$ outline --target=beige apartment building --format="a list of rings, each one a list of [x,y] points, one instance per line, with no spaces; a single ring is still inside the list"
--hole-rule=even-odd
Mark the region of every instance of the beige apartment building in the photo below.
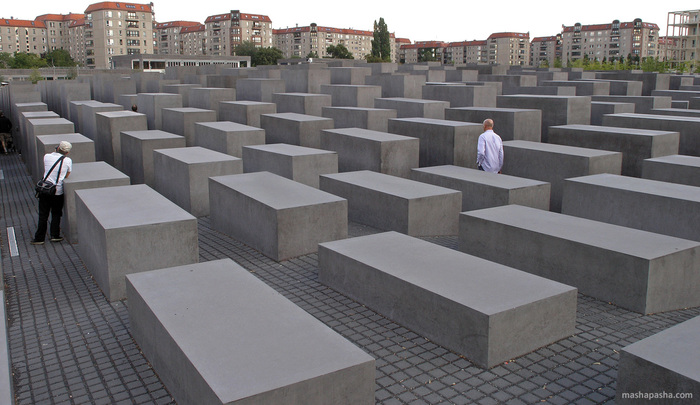
[[[84,19],[84,14],[79,14],[71,13],[66,15],[58,14],[46,14],[36,17],[35,21],[39,21],[43,23],[46,28],[47,50],[51,51],[59,49],[64,49],[68,50],[70,45],[70,36],[69,31],[71,22]]]
[[[488,51],[488,64],[515,65],[525,66],[529,65],[530,53],[530,42],[529,33],[501,32],[503,33],[493,33],[486,39]]]
[[[269,47],[273,46],[273,32],[270,17],[263,15],[241,13],[237,10],[233,10],[229,13],[210,16],[205,20],[205,31],[204,36],[206,41],[205,54],[216,56],[229,56],[233,55],[235,47],[246,41],[253,43],[257,47]]]
[[[4,52],[13,53],[17,52],[38,54],[38,55],[47,51],[47,46],[46,29],[44,23],[40,21],[36,21],[13,19],[2,19],[0,22],[0,52]]]
[[[85,35],[87,24],[85,18],[71,21],[68,28],[69,37],[67,49],[72,59],[78,63],[82,63],[84,64],[87,58],[86,45],[88,40]]]
[[[483,40],[476,40],[472,41],[453,42],[446,44],[444,54],[444,64],[461,64],[484,63],[488,63],[488,56],[487,41]]]
[[[183,27],[180,31],[180,38],[182,49],[182,55],[192,56],[201,55],[206,55],[206,48],[205,27],[202,23],[195,26]]]
[[[100,68],[111,68],[111,56],[118,55],[152,54],[154,47],[153,28],[154,16],[152,4],[142,4],[115,2],[102,2],[90,5],[85,11],[86,27],[85,25],[86,58],[80,61],[87,67]]]
[[[554,36],[542,37],[537,37],[533,39],[530,45],[530,65],[536,67],[541,66],[554,67],[555,63],[558,58],[561,63],[562,57],[562,34],[558,34]]]
[[[366,55],[371,54],[372,50],[373,31],[367,31],[319,26],[313,23],[308,26],[273,30],[274,40],[274,46],[281,50],[285,58],[305,57],[313,52],[321,58],[328,56],[326,49],[330,46],[344,45],[355,59],[364,59]],[[391,54],[396,55],[396,43],[394,39],[391,44]],[[395,35],[389,34],[392,39]]]
[[[158,23],[154,24],[154,33],[155,37],[154,54],[169,55],[183,55],[185,49],[181,32],[183,28],[190,27],[198,27],[203,25],[201,23],[190,21],[174,21],[170,22]]]
[[[568,60],[582,59],[587,56],[591,60],[618,60],[629,56],[641,59],[648,57],[663,57],[659,51],[659,28],[657,24],[644,22],[639,18],[629,22],[622,22],[615,20],[609,24],[583,25],[577,23],[573,26],[563,26],[562,35],[562,60],[565,65]]]
[[[401,46],[400,63],[414,63],[423,62],[425,57],[428,57],[433,60],[439,61],[443,62],[443,53],[447,44],[441,41],[418,41],[414,43]]]
[[[673,66],[683,62],[689,62],[696,68],[700,62],[700,10],[689,10],[685,11],[676,11],[668,13],[667,22],[667,33],[662,42],[664,46],[662,54]]]

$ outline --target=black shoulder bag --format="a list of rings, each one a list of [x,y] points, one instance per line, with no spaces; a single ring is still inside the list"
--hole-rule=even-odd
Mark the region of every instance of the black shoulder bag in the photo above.
[[[61,156],[53,165],[48,172],[44,178],[37,183],[35,188],[36,192],[35,197],[38,198],[51,196],[56,194],[56,185],[58,183],[62,166],[62,163],[65,156]],[[48,178],[56,166],[60,161],[60,163],[56,180],[56,184],[51,181]]]

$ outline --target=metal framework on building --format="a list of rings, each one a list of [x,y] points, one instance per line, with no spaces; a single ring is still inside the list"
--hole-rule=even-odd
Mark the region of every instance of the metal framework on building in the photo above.
[[[666,34],[665,55],[666,60],[673,66],[683,62],[689,62],[696,66],[700,60],[700,10],[691,10],[687,11],[681,11],[669,12],[667,18],[667,30]]]

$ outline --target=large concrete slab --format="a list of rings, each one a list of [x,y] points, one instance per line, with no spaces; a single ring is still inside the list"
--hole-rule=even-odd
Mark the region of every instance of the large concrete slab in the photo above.
[[[483,131],[483,125],[475,123],[447,120],[440,120],[421,118],[406,118],[389,120],[389,132],[403,135],[420,139],[420,156],[419,163],[421,167],[448,164],[476,168],[476,164],[478,137]]]
[[[199,262],[197,219],[146,185],[129,185],[131,186],[108,187],[80,190],[76,191],[76,211],[78,220],[78,234],[83,243],[79,243],[77,249],[79,256],[108,300],[115,301],[126,298],[125,275],[133,273]]]
[[[644,114],[650,113],[652,109],[667,108],[671,108],[672,104],[671,105],[672,100],[670,97],[660,96],[619,96],[612,95],[608,96],[592,96],[592,101],[613,102],[632,103],[636,106],[634,112]]]
[[[642,166],[642,178],[700,187],[700,157],[680,155],[672,155],[656,158],[645,159]]]
[[[642,164],[645,159],[677,154],[680,136],[678,132],[603,126],[585,125],[567,125],[563,126],[554,126],[549,128],[549,143],[612,151],[622,152],[622,165],[621,174],[628,176],[641,177],[642,173]]]
[[[237,239],[276,261],[280,261],[317,251],[318,243],[322,242],[346,238],[348,230],[348,205],[345,199],[268,172],[257,172],[237,175],[210,177],[209,182],[211,223],[214,229]]]
[[[338,152],[338,172],[347,172],[361,170],[370,170],[386,174],[407,178],[412,168],[419,167],[419,139],[410,137],[357,128],[343,128],[345,129],[324,130],[321,134],[321,149]]]
[[[506,95],[498,97],[498,107],[503,108],[514,108],[537,109],[542,110],[542,125],[541,142],[548,142],[548,130],[550,126],[577,124],[589,125],[591,117],[591,98],[586,96],[552,96],[530,95]]]
[[[216,111],[189,107],[181,108],[166,108],[162,109],[163,131],[179,135],[184,136],[186,141],[186,146],[196,146],[195,135],[195,124],[201,122],[213,122],[217,121],[217,116]]]
[[[209,215],[209,177],[243,173],[243,163],[241,159],[222,153],[196,146],[190,147],[153,150],[154,189],[173,202],[194,216],[200,217]]]
[[[634,103],[607,102],[595,101],[591,101],[591,125],[602,125],[603,117],[607,114],[630,113],[634,113],[635,107]]]
[[[135,340],[173,397],[181,404],[311,404],[368,405],[374,403],[375,377],[375,363],[373,358],[258,279],[232,260],[225,259],[128,275],[127,279],[130,325]]]
[[[679,153],[685,155],[700,156],[700,117],[673,116],[632,113],[614,114],[603,116],[603,125],[608,126],[666,131],[680,132]]]
[[[381,98],[375,99],[375,108],[388,109],[396,110],[396,118],[410,118],[414,117],[436,119],[445,119],[445,110],[451,105],[446,101],[428,100],[394,97],[392,98]]]
[[[122,168],[125,174],[130,177],[132,184],[146,184],[152,187],[155,185],[155,181],[153,165],[153,151],[157,149],[176,148],[185,147],[185,138],[181,136],[158,130],[149,130],[145,131],[123,131],[120,138],[121,142]]]
[[[545,210],[549,210],[551,185],[549,183],[517,177],[493,173],[452,165],[445,165],[412,169],[410,179],[462,192],[462,202],[461,211],[466,211],[511,204],[517,204]]]
[[[461,209],[462,196],[459,191],[389,175],[370,171],[356,171],[345,173],[322,175],[320,179],[320,189],[347,199],[349,220],[384,230],[391,230],[415,236],[453,235],[457,233],[458,215]]]
[[[277,114],[277,108],[276,104],[253,101],[223,101],[219,103],[219,120],[224,121],[229,121],[251,126],[261,128],[260,116],[264,114]]]
[[[700,317],[696,317],[627,346],[620,351],[615,402],[619,404],[662,403],[666,404],[691,403],[700,398],[700,371],[697,366],[700,360],[697,349],[697,337],[700,332]]]
[[[318,149],[286,144],[268,144],[264,145],[243,147],[243,168],[246,173],[253,172],[267,171],[315,188],[319,188],[319,175],[324,174],[338,173],[338,156],[335,152]]]
[[[321,142],[321,130],[334,128],[333,119],[302,114],[292,113],[278,113],[276,114],[264,114],[260,116],[261,126],[265,131],[266,143],[284,143],[314,148],[320,148]]]
[[[138,93],[138,112],[147,115],[148,129],[151,130],[163,130],[163,125],[162,110],[165,108],[179,108],[183,107],[182,102],[182,98],[179,94],[163,93]]]
[[[122,169],[121,140],[121,132],[128,131],[144,131],[148,130],[147,118],[146,115],[130,111],[114,111],[110,112],[102,112],[95,115],[96,120],[97,134],[95,140],[95,150],[96,160],[101,160],[106,162],[118,169]]]
[[[550,210],[557,212],[561,211],[562,198],[565,179],[569,178],[601,173],[621,174],[622,154],[618,152],[606,151],[562,145],[523,141],[505,141],[503,145],[505,158],[502,173],[509,175],[547,182],[551,184]]]
[[[433,341],[464,356],[481,367],[492,367],[575,333],[576,289],[422,240],[393,232],[372,235],[319,244],[319,278],[321,282],[345,294]]]
[[[576,287],[582,293],[643,314],[648,314],[691,307],[700,306],[700,243],[687,240],[517,205],[504,206],[460,213],[459,250],[480,257]]]
[[[374,74],[365,78],[365,85],[381,86],[381,97],[386,98],[394,97],[416,99],[422,99],[422,88],[426,83],[426,78],[423,76],[419,76],[404,74],[387,74]],[[378,64],[370,64],[372,68]]]
[[[373,108],[375,98],[382,98],[382,91],[380,86],[362,85],[321,85],[321,94],[330,94],[332,98],[332,106],[339,107],[350,107]]]
[[[504,141],[511,140],[521,140],[539,142],[541,138],[542,126],[542,111],[537,109],[469,107],[461,107],[457,108],[448,108],[445,112],[445,119],[450,120],[477,123],[481,124],[487,119],[492,119],[494,122],[494,130]]]
[[[65,197],[64,214],[62,218],[61,226],[64,237],[71,243],[78,243],[78,222],[75,191],[85,189],[108,187],[123,186],[130,185],[130,180],[128,176],[103,161],[98,162],[74,163],[70,176],[64,180],[64,193]]]
[[[189,93],[192,88],[198,88],[203,86],[196,84],[167,84],[163,86],[163,87],[161,92],[168,93],[176,94],[180,94],[182,98],[182,106],[189,106]]]
[[[261,145],[265,144],[265,130],[259,128],[233,122],[224,121],[218,122],[203,122],[195,124],[195,133],[196,145],[233,156],[242,158],[243,147],[251,145]]]
[[[686,185],[608,174],[598,174],[589,176],[566,179],[564,187],[562,213],[681,238],[700,241],[700,188]]]
[[[359,128],[377,131],[386,132],[388,128],[388,121],[393,118],[396,118],[397,114],[396,110],[390,109],[355,107],[323,107],[322,116],[333,120],[335,128]]]
[[[284,93],[286,90],[286,86],[284,81],[280,79],[258,78],[248,78],[244,79],[238,79],[236,87],[236,96],[238,100],[245,100],[263,102],[273,102],[273,94],[278,93]]]
[[[27,119],[26,126],[26,154],[23,154],[25,163],[32,177],[36,179],[37,173],[37,167],[36,163],[38,159],[43,157],[43,155],[39,156],[36,145],[36,137],[44,135],[67,134],[71,134],[75,133],[73,123],[63,118],[44,118],[42,119]]]
[[[317,116],[322,116],[323,107],[331,107],[331,96],[327,94],[299,93],[274,93],[272,96],[272,102],[278,107],[276,112],[283,113],[287,112]]]
[[[451,108],[460,107],[470,107],[474,106],[481,107],[496,107],[497,97],[497,89],[491,86],[465,85],[461,84],[457,85],[451,85],[447,84],[439,85],[432,85],[428,84],[423,86],[422,95],[422,99],[448,101]]]
[[[600,81],[574,80],[572,81],[544,81],[539,85],[544,86],[548,86],[563,87],[568,86],[576,88],[576,96],[610,95],[610,82]]]
[[[211,110],[217,111],[217,119],[221,119],[220,112],[220,103],[226,101],[236,101],[236,89],[230,88],[207,88],[204,87],[200,88],[192,88],[189,92],[189,105],[184,106],[189,107]]]
[[[120,104],[104,103],[93,101],[87,101],[89,102],[84,102],[78,106],[80,123],[80,133],[93,140],[95,140],[97,136],[96,114],[101,112],[118,111],[125,110]]]

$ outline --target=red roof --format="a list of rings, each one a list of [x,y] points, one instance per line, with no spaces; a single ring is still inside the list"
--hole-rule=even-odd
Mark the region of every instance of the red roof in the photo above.
[[[581,25],[581,31],[599,31],[608,30],[612,29],[612,23],[608,24]],[[659,28],[657,24],[653,23],[648,23],[642,22],[642,28],[654,29],[658,30]],[[633,28],[634,22],[626,22],[624,23],[620,23],[620,29],[629,29]],[[563,26],[563,32],[574,32],[574,26]]]
[[[447,44],[447,47],[451,47],[470,46],[482,46],[487,44],[487,40],[474,40],[472,41],[452,42]]]
[[[86,19],[77,19],[79,20],[75,20],[71,21],[69,27],[74,27],[81,26],[85,25],[86,21]]]
[[[501,38],[525,38],[529,39],[529,33],[523,33],[507,32],[504,32],[500,33],[494,33],[489,36],[488,39]]]
[[[0,26],[11,27],[17,27],[38,28],[45,28],[44,22],[39,21],[23,20],[15,19],[2,19],[0,22]]]
[[[190,21],[170,21],[172,22],[156,23],[155,25],[155,29],[163,29],[175,27],[186,27],[197,26],[202,25],[198,22]]]
[[[255,21],[272,22],[268,16],[262,15],[252,14],[240,13],[240,20]],[[226,14],[213,15],[206,18],[205,23],[208,23],[218,21],[227,20],[231,20],[231,13],[224,13]]]
[[[554,36],[549,36],[547,37],[537,37],[533,39],[532,40],[533,44],[535,42],[541,42],[556,41],[558,37]]]
[[[410,39],[406,38],[396,38],[395,41],[396,43],[405,44],[409,44],[411,43]]]
[[[46,14],[38,16],[35,20],[46,21],[70,21],[85,18],[84,14],[70,13],[66,15],[58,14]]]
[[[105,10],[120,10],[139,12],[144,11],[153,13],[150,4],[123,3],[121,2],[101,2],[99,3],[91,4],[85,11],[86,14],[94,11]]]
[[[420,41],[413,44],[409,44],[401,45],[401,49],[412,49],[433,48],[442,48],[446,46],[447,44],[441,41]]]
[[[190,33],[195,32],[200,32],[205,30],[205,26],[203,24],[199,24],[195,26],[192,26],[184,27],[180,30],[180,34]]]

